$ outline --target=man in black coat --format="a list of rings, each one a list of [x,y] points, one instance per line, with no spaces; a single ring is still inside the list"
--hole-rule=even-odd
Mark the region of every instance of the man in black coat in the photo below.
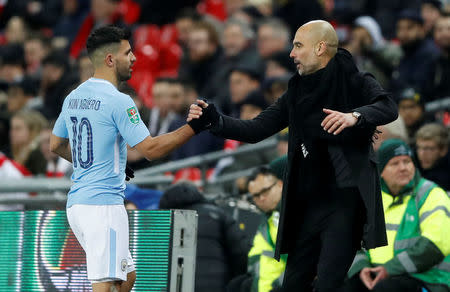
[[[391,97],[371,75],[359,73],[348,51],[337,49],[338,43],[336,32],[327,21],[312,21],[300,27],[296,33],[290,55],[296,64],[298,73],[291,78],[286,93],[254,119],[246,121],[235,119],[219,114],[213,105],[199,100],[197,105],[191,105],[188,121],[196,132],[209,128],[214,133],[223,137],[253,143],[260,141],[289,126],[288,168],[284,181],[281,213],[275,258],[280,259],[280,253],[289,253],[282,291],[312,291],[314,278],[316,291],[338,291],[349,268],[362,239],[366,248],[372,248],[386,244],[385,225],[376,160],[371,143],[377,125],[387,124],[397,118],[397,108]]]

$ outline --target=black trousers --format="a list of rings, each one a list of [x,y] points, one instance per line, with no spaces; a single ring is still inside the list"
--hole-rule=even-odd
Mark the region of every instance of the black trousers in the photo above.
[[[342,287],[347,272],[355,256],[356,251],[360,249],[365,217],[365,208],[357,188],[331,188],[329,192],[318,193],[304,201],[299,203],[299,227],[294,251],[288,254],[287,263],[282,292],[303,292],[316,291],[320,292],[337,291]]]
[[[359,278],[359,274],[357,274],[347,281],[344,287],[343,291],[348,292],[404,292],[421,292],[423,286],[422,282],[414,278],[407,275],[404,275],[389,277],[379,282],[372,290],[368,290]]]

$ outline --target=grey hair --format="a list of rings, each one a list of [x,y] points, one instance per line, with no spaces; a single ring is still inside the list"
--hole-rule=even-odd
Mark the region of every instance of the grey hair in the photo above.
[[[225,24],[224,29],[225,29],[230,26],[235,25],[239,26],[241,30],[242,33],[246,39],[250,40],[254,39],[255,35],[255,33],[250,24],[246,21],[236,18],[230,18]]]
[[[263,26],[270,26],[273,30],[274,34],[273,32],[274,37],[280,38],[286,40],[284,41],[289,42],[291,35],[289,27],[281,20],[277,18],[266,18],[259,22],[258,24],[258,28],[259,28]]]

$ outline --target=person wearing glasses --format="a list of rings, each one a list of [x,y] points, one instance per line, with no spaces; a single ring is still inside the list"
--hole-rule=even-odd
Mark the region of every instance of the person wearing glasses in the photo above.
[[[234,279],[229,285],[227,291],[239,291],[262,292],[276,291],[281,288],[286,264],[286,257],[282,257],[280,261],[276,261],[273,257],[274,253],[280,213],[280,205],[283,183],[282,179],[287,165],[287,156],[285,155],[274,160],[268,165],[257,168],[249,180],[248,187],[249,192],[254,203],[264,214],[263,218],[253,239],[253,244],[248,256],[247,274],[241,276]]]

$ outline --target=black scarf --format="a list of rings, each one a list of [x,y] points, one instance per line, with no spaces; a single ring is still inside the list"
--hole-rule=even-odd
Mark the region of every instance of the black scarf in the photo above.
[[[307,193],[321,191],[322,187],[329,186],[334,180],[334,170],[329,159],[328,150],[329,143],[337,143],[338,136],[334,136],[324,131],[320,124],[327,115],[323,112],[323,108],[344,112],[348,112],[362,103],[358,99],[359,90],[355,90],[355,77],[359,77],[358,70],[350,54],[345,50],[339,49],[337,53],[329,62],[326,67],[314,73],[304,76],[297,74],[290,79],[288,93],[288,103],[294,110],[294,123],[290,124],[295,135],[298,153],[301,160],[299,172],[299,177],[302,182],[302,191]]]

